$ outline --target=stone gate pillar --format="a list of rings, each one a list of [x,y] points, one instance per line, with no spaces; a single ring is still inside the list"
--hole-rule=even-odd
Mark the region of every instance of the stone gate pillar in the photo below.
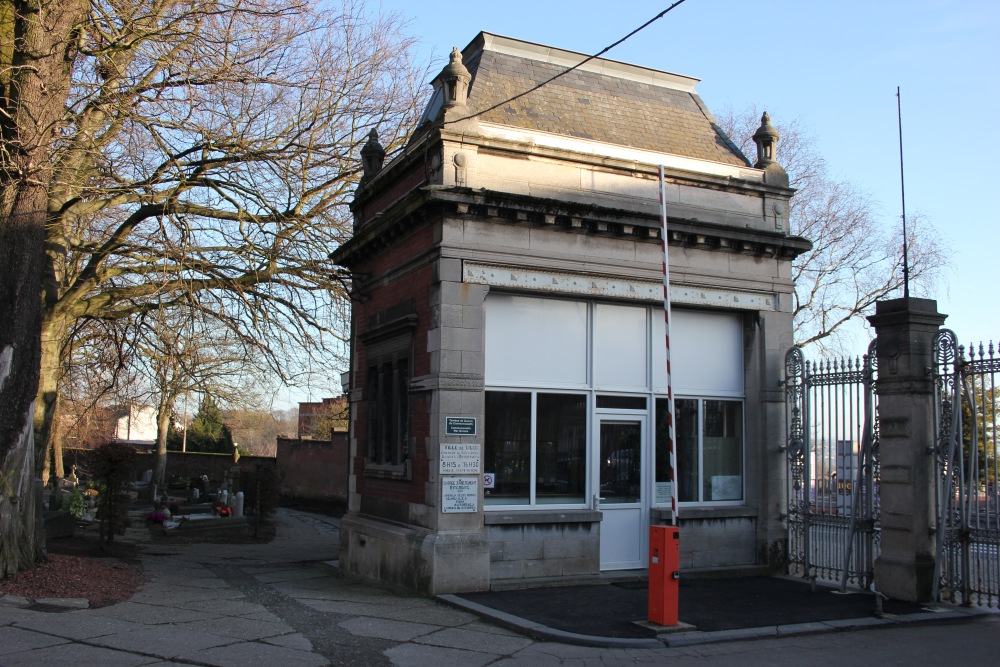
[[[934,399],[931,369],[933,365],[933,341],[946,316],[938,313],[936,301],[927,299],[903,298],[876,303],[876,314],[868,318],[877,334],[878,377],[876,391],[878,396],[880,448],[881,554],[875,562],[875,589],[892,599],[916,602],[930,601],[933,580],[935,545],[931,531],[935,515],[933,485]]]

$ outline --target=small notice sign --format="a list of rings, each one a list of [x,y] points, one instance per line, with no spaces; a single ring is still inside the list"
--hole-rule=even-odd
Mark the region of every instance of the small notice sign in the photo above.
[[[446,418],[446,435],[455,435],[459,436],[466,435],[477,435],[477,419],[473,417],[462,417],[450,416]]]
[[[670,505],[672,498],[672,482],[657,482],[655,486],[655,503],[662,506],[663,504]]]
[[[478,511],[478,476],[448,476],[441,478],[442,498],[441,508],[443,513],[474,513]]]
[[[480,445],[468,443],[453,444],[449,443],[440,443],[440,462],[439,473],[444,474],[469,474],[478,475],[480,471]]]

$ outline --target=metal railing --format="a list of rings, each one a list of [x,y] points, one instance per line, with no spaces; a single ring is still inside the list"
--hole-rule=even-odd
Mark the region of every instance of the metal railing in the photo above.
[[[807,578],[839,582],[842,590],[849,582],[863,588],[871,588],[875,561],[880,543],[879,479],[875,347],[873,342],[865,357],[809,362],[800,348],[793,348],[786,354],[785,372],[787,443],[784,448],[787,464],[787,528],[789,573]]]
[[[993,606],[1000,604],[1000,486],[998,482],[998,422],[1000,418],[1000,359],[993,344],[964,347],[959,345],[953,331],[944,329],[935,337],[934,362],[936,456],[937,546],[934,592],[936,598],[947,602]]]

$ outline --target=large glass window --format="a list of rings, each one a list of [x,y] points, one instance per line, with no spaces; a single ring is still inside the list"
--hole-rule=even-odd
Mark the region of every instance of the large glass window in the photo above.
[[[485,426],[484,430],[485,472],[492,477],[492,487],[485,490],[486,505],[581,504],[585,502],[587,424],[585,396],[572,394],[488,391],[486,395]]]
[[[743,499],[743,401],[729,400],[680,398],[676,402],[677,436],[678,493],[680,502],[703,502],[738,501]]]
[[[484,472],[492,475],[493,488],[485,488],[485,504],[528,504],[530,500],[532,395],[528,393],[506,392],[486,392],[484,445],[485,453]]]

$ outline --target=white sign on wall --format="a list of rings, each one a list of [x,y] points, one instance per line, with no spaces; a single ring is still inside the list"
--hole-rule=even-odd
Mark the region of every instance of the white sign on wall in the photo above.
[[[474,513],[478,511],[478,486],[479,480],[478,476],[449,476],[441,478],[442,498],[441,508],[443,513]]]
[[[480,471],[480,454],[481,448],[480,444],[464,443],[455,444],[449,443],[440,443],[439,473],[443,474],[471,474],[478,475]]]
[[[655,503],[658,505],[670,505],[672,500],[672,482],[656,482],[655,487]]]

